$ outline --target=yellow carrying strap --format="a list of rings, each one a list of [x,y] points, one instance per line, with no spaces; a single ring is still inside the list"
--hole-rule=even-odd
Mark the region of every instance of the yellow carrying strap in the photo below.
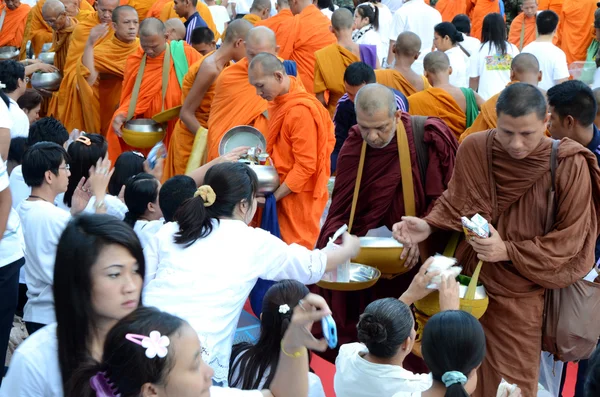
[[[522,50],[524,46],[524,38],[526,26],[526,18],[524,14],[523,19],[522,25],[521,27],[520,40],[519,51],[523,51]]]
[[[410,152],[407,135],[405,128],[402,121],[397,124],[396,135],[397,133],[398,150],[400,166],[404,204],[404,211],[406,216],[416,216],[416,208],[414,194],[414,187]]]
[[[350,217],[348,225],[348,233],[350,233],[352,228],[354,219],[357,202],[360,189],[360,186],[362,178],[362,174],[364,166],[367,143],[363,140],[357,173],[355,187],[352,200]]]
[[[185,174],[188,175],[206,162],[206,157],[207,153],[206,149],[207,143],[207,129],[200,126],[197,131],[195,135],[193,146],[188,161]]]
[[[467,289],[464,299],[469,300],[473,300],[475,296],[476,289],[480,273],[483,264],[483,260],[479,260],[478,264],[471,278],[471,280]]]
[[[169,43],[166,44],[164,59],[163,58],[162,77],[162,104],[161,111],[165,111],[165,99],[168,86],[170,72],[171,62],[171,53]]]

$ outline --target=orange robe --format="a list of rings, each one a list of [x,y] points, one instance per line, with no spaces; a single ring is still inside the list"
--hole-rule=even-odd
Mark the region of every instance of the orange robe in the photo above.
[[[59,70],[64,72],[66,64],[67,58],[69,54],[70,39],[77,26],[78,22],[75,18],[70,18],[70,26],[63,29],[59,31],[54,31],[52,39],[52,46],[49,52],[55,52],[54,64]]]
[[[249,63],[246,57],[223,71],[216,81],[215,93],[210,110],[208,121],[207,148],[207,162],[219,157],[218,147],[222,137],[231,128],[241,125],[249,125],[253,126],[266,136],[268,131],[267,113],[268,102],[256,94],[256,89],[248,82],[248,71]]]
[[[259,16],[252,14],[247,14],[242,18],[248,21],[254,25],[256,25],[256,23],[262,20]]]
[[[270,29],[275,33],[276,37],[277,45],[281,46],[288,40],[290,32],[280,28],[285,25],[286,22],[294,17],[290,9],[281,9],[276,15],[264,20],[259,21],[255,23],[255,26],[264,26]]]
[[[471,21],[472,25],[471,30],[471,36],[481,40],[483,20],[485,16],[491,13],[500,13],[499,2],[498,0],[478,0],[473,8],[472,12]]]
[[[577,61],[586,61],[587,50],[594,37],[591,33],[593,31],[594,13],[597,8],[597,0],[574,0],[563,3],[558,32],[558,46],[565,52],[568,64]]]
[[[165,4],[170,1],[168,0],[158,0],[154,2],[154,3],[147,13],[146,18],[150,18],[151,17],[160,19],[161,13]]]
[[[301,79],[304,86],[309,93],[314,93],[314,78],[316,58],[315,53],[326,46],[337,42],[336,38],[330,31],[331,22],[316,6],[311,4],[304,9],[301,13],[286,21],[281,28],[288,31],[288,36],[286,41],[282,43],[279,52],[279,56],[284,59],[296,61],[298,69],[298,75]]]
[[[162,83],[163,63],[165,52],[154,58],[147,57],[144,73],[141,83],[133,118],[150,118],[163,110],[166,110],[181,105],[181,91],[172,59],[170,64],[168,87],[166,91],[163,109],[162,92]],[[116,159],[122,152],[137,149],[129,146],[116,134],[112,127],[112,122],[117,115],[127,115],[137,74],[144,54],[142,48],[138,48],[137,52],[129,56],[126,62],[119,108],[115,111],[108,128],[107,135],[109,158]],[[183,44],[188,65],[192,64],[200,59],[201,55],[189,45]],[[167,149],[176,120],[170,120],[163,141]],[[147,153],[149,149],[140,151]]]
[[[6,46],[21,47],[22,44],[29,12],[32,8],[28,5],[24,3],[14,10],[8,9],[5,4],[0,4],[0,16],[6,8],[6,13],[3,25],[0,31],[0,47]]]
[[[562,11],[563,1],[564,0],[538,0],[538,9],[539,11],[548,10],[552,10],[560,16]]]
[[[277,202],[277,210],[282,240],[289,244],[296,243],[310,249],[314,249],[320,230],[320,219],[328,199],[327,185],[330,175],[330,156],[335,145],[334,126],[329,114],[313,94],[308,93],[294,77],[289,77],[291,82],[289,92],[276,98],[269,106],[269,132],[267,138],[267,151],[271,156],[279,174],[280,183],[285,183],[292,192]]]
[[[77,91],[77,100],[73,101],[77,108],[73,110],[73,116],[77,111],[77,116],[81,118],[82,123],[79,129],[87,132],[105,134],[109,127],[110,121],[119,104],[124,74],[125,65],[128,57],[137,51],[139,47],[139,38],[130,43],[125,43],[113,36],[109,40],[105,40],[94,47],[94,66],[99,75],[95,83],[91,85],[87,82],[90,72],[80,58],[76,66]],[[85,112],[81,105],[85,104]]]
[[[375,71],[377,83],[381,84],[401,92],[408,98],[410,96],[418,92],[416,88],[398,71],[393,69],[379,69]],[[424,84],[424,89],[430,88],[431,86],[426,78],[422,76]]]
[[[496,105],[501,92],[488,99],[482,106],[479,114],[471,126],[462,133],[459,138],[459,143],[462,143],[465,138],[470,135],[476,132],[485,131],[496,128],[497,126],[497,120]]]
[[[438,0],[435,7],[440,13],[444,22],[451,22],[456,15],[461,14],[466,14],[467,9],[467,5],[466,0]]]
[[[329,90],[328,111],[333,119],[338,102],[345,92],[345,88],[343,76],[347,67],[352,63],[361,61],[355,54],[338,44],[332,44],[320,50],[315,53],[316,60],[314,82],[314,92],[319,93]]]
[[[209,8],[203,1],[199,0],[197,4],[196,8],[199,14],[207,25],[207,26],[214,34],[217,41],[220,37],[220,36],[215,24],[211,13]],[[174,18],[179,18],[175,11],[173,7],[174,7],[174,2],[171,0],[163,5],[162,9],[158,18],[162,20],[163,22],[169,19]],[[184,22],[185,22],[185,18],[180,18]]]
[[[472,18],[472,13],[476,3],[476,0],[466,0],[466,14],[470,17],[468,18]]]
[[[131,6],[131,7],[135,8],[138,14],[140,24],[147,16],[147,15],[154,5],[154,0],[129,0],[127,5]]]
[[[422,116],[437,117],[443,120],[446,124],[454,133],[457,140],[466,128],[466,115],[451,95],[441,88],[432,87],[424,91],[416,93],[408,98],[409,108],[409,114],[416,116]]]
[[[508,41],[516,46],[520,51],[527,45],[535,40],[537,36],[536,17],[526,18],[524,13],[520,13],[512,22],[510,26],[510,32],[508,37]],[[523,28],[525,31],[523,37],[523,41],[521,44],[521,37]]]

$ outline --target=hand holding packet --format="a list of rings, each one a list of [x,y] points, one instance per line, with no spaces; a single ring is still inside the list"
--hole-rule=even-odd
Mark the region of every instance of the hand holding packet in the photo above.
[[[487,220],[480,215],[476,214],[470,219],[464,216],[461,219],[464,231],[467,237],[473,236],[481,238],[488,238],[490,234],[490,229]]]

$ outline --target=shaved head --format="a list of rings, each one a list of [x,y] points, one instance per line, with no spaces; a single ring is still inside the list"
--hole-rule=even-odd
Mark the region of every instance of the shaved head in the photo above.
[[[151,58],[154,58],[160,55],[165,51],[167,42],[167,37],[165,25],[159,19],[153,18],[147,18],[140,24],[139,31],[140,45],[147,56]]]
[[[80,8],[80,0],[61,0],[61,1],[65,7],[65,11],[68,16],[72,17],[76,17],[79,12]]]
[[[284,65],[275,55],[267,53],[260,53],[253,58],[249,66],[248,75],[250,84],[256,88],[257,95],[268,101],[272,101],[279,96],[288,92],[291,83],[289,78],[286,73]]]
[[[393,91],[387,87],[383,85],[375,83],[376,84],[368,84],[361,88],[356,95],[355,102],[356,113],[362,112],[371,115],[385,109],[390,117],[394,117],[397,110],[396,100]]]
[[[261,53],[269,53],[275,55],[277,54],[279,48],[277,45],[274,32],[268,28],[263,26],[259,26],[253,28],[249,31],[245,41],[246,52],[246,56],[249,62],[252,61],[253,57]]]
[[[279,10],[284,9],[289,9],[290,5],[288,0],[277,0],[277,5],[279,9]]]
[[[99,20],[102,23],[110,23],[112,20],[112,14],[114,11],[120,4],[119,0],[96,0],[96,7]],[[82,0],[85,1],[87,0]],[[136,13],[137,15],[137,10]]]
[[[444,73],[449,73],[450,63],[448,56],[444,52],[440,51],[435,51],[426,55],[423,62],[424,70],[429,73],[433,74]]]
[[[243,19],[236,19],[229,23],[227,27],[225,32],[225,36],[222,42],[231,44],[240,39],[245,40],[249,32],[254,26],[248,21]]]
[[[254,0],[251,6],[250,11],[254,11],[259,12],[265,10],[270,10],[271,8],[271,1],[269,0]]]
[[[186,35],[186,28],[183,22],[178,18],[171,18],[164,22],[165,30],[168,35],[169,40],[173,40],[177,41],[180,40],[184,40]]]
[[[354,18],[353,14],[349,10],[345,8],[339,8],[333,12],[331,19],[331,23],[334,30],[338,31],[349,30],[353,28]]]
[[[137,11],[134,7],[127,5],[122,5],[124,6],[119,6],[115,8],[112,14],[112,22],[117,23],[118,23],[120,19],[119,19],[121,15],[123,15],[127,13],[135,13],[136,17],[137,15]]]
[[[140,37],[145,37],[157,35],[160,36],[164,36],[166,33],[166,28],[162,21],[156,18],[146,18],[140,25],[139,33]]]
[[[528,73],[535,74],[539,73],[540,69],[539,61],[533,54],[525,53],[521,53],[515,57],[512,61],[511,65],[511,69],[516,73]]]
[[[421,49],[421,40],[418,35],[412,32],[407,31],[400,34],[397,39],[394,48],[394,53],[398,55],[409,57],[415,57],[420,53]]]
[[[47,0],[44,4],[42,8],[42,14],[44,18],[48,17],[52,18],[66,12],[65,5],[61,1],[55,0]]]
[[[249,66],[249,71],[254,71],[257,67],[264,74],[273,74],[276,72],[281,72],[284,74],[286,74],[284,65],[275,55],[267,53],[260,53],[254,57]]]

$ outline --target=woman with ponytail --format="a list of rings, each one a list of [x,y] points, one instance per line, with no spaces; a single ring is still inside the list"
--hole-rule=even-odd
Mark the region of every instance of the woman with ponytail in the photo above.
[[[468,71],[470,59],[470,54],[459,44],[464,41],[463,35],[456,28],[451,22],[443,22],[434,26],[434,45],[438,51],[442,51],[448,56],[452,70],[449,79],[450,84],[456,87],[469,87],[469,78]]]
[[[380,28],[379,21],[379,8],[374,3],[368,2],[359,5],[354,12],[354,30],[352,34],[352,41],[358,44],[373,45],[377,47],[378,58],[380,58],[382,43],[381,38],[378,32]],[[379,59],[379,63],[381,64],[381,59]]]
[[[313,284],[319,281],[325,272],[333,269],[356,255],[359,249],[358,239],[347,234],[343,236],[343,244],[334,251],[309,250],[297,244],[288,245],[264,230],[248,227],[257,209],[257,176],[251,168],[239,162],[215,164],[207,171],[203,182],[192,199],[186,200],[174,215],[175,222],[168,223],[160,229],[145,250],[148,267],[149,282],[144,293],[144,299],[147,304],[181,317],[188,321],[200,336],[205,360],[215,371],[214,379],[217,384],[227,384],[231,347],[237,323],[247,297],[258,279],[278,281],[284,279],[293,279],[305,284]]]
[[[124,199],[128,211],[125,215],[124,221],[132,227],[138,236],[144,248],[147,245],[151,237],[161,228],[164,223],[158,199],[160,187],[160,183],[154,176],[147,173],[140,173],[131,177],[125,184]]]

